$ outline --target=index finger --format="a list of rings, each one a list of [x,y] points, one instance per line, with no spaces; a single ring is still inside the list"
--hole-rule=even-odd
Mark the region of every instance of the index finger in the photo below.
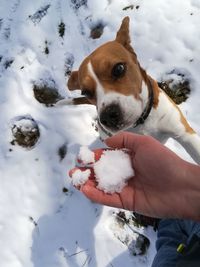
[[[133,151],[136,151],[138,147],[141,143],[143,138],[143,136],[136,134],[128,132],[121,132],[113,136],[106,139],[105,141],[106,145],[112,148],[117,148],[119,149],[124,148],[129,149]]]
[[[118,208],[122,208],[122,203],[120,197],[118,193],[108,194],[97,188],[96,185],[95,181],[91,181],[86,182],[86,184],[81,187],[81,192],[84,193],[85,196],[94,202],[104,205],[105,205]]]

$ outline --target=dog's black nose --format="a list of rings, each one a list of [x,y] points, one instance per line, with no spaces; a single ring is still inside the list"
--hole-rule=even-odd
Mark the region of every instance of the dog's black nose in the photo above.
[[[100,116],[100,120],[101,124],[109,128],[114,130],[119,128],[119,126],[122,120],[122,112],[120,106],[117,104],[112,104],[107,106],[101,111]]]

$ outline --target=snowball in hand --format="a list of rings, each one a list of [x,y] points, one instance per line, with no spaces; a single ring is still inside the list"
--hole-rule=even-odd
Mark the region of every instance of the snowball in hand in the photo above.
[[[81,160],[83,164],[89,164],[94,163],[95,159],[94,158],[94,152],[90,150],[89,149],[88,147],[84,146],[83,145],[80,149],[79,153],[78,158],[79,159]]]
[[[88,179],[90,175],[91,171],[88,169],[84,171],[78,170],[77,170],[74,172],[72,178],[73,176],[73,185],[75,186],[79,186],[85,183]]]
[[[131,164],[130,158],[128,154],[121,150],[106,150],[102,155],[99,161],[96,162],[93,167],[97,183],[98,183],[98,188],[103,191],[107,193],[121,192],[121,191],[126,184],[128,179],[135,175]]]
[[[94,152],[90,151],[86,147],[82,147],[79,154],[78,159],[82,161],[83,164],[91,164],[90,167],[93,167],[94,171],[95,178],[97,183],[97,188],[98,188],[106,193],[120,192],[127,183],[128,179],[134,176],[134,170],[133,170],[130,158],[128,154],[122,150],[104,150],[99,160],[94,163]],[[72,177],[72,181],[74,185],[81,185],[85,183],[89,177],[90,172],[87,173],[83,171],[78,170],[73,173]]]

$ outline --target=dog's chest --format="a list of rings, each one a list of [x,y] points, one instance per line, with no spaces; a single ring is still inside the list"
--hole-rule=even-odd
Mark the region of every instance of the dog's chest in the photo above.
[[[161,125],[159,125],[159,119],[157,115],[152,113],[154,113],[155,112],[151,112],[151,113],[147,119],[144,123],[139,125],[136,127],[129,128],[128,131],[138,134],[147,135],[149,135],[155,138],[161,142],[165,142],[167,138],[169,138],[168,134],[166,132],[164,135],[164,131],[161,130]]]
[[[130,131],[136,133],[145,135],[149,135],[155,138],[161,142],[165,142],[169,137],[174,137],[174,135],[178,135],[183,133],[184,129],[184,127],[181,122],[180,119],[180,114],[173,104],[166,95],[166,94],[161,91],[159,97],[158,107],[153,107],[148,117],[143,124],[138,125],[137,127],[128,129],[128,131]]]
[[[154,123],[146,123],[142,125],[138,126],[134,128],[130,128],[126,131],[132,132],[138,134],[145,135],[149,135],[160,141],[162,143],[163,143],[169,138],[169,134],[161,131],[156,127],[155,128],[156,121],[154,125]]]

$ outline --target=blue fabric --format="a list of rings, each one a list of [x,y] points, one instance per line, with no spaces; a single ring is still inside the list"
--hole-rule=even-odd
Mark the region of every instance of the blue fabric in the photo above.
[[[166,220],[161,220],[158,227],[158,233],[156,245],[157,253],[153,262],[152,267],[175,267],[177,262],[181,256],[177,251],[177,247],[178,247],[180,243],[184,243],[186,245],[189,243],[193,235],[195,234],[200,237],[200,223],[195,222],[188,220],[168,219],[164,219]]]

